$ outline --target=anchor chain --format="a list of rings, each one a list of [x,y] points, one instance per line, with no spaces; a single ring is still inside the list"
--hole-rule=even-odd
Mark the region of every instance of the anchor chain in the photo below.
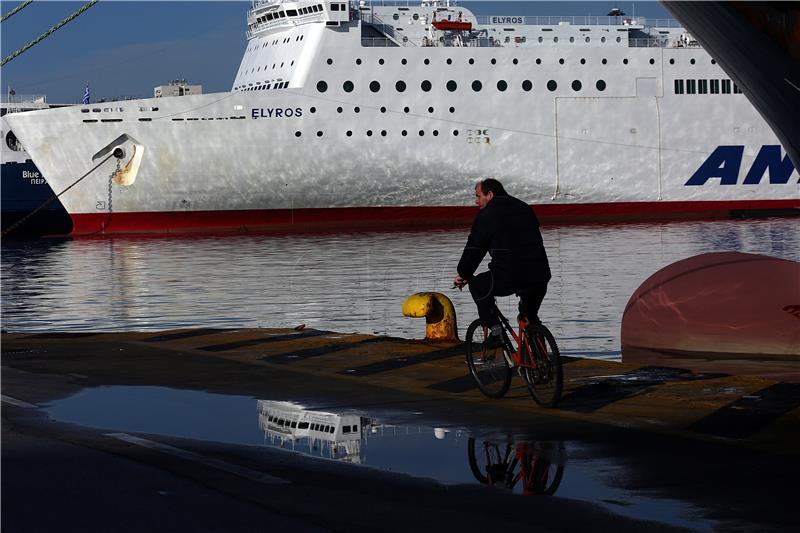
[[[111,172],[109,176],[108,185],[108,211],[110,215],[113,211],[112,203],[113,199],[112,194],[112,187],[114,179],[121,170],[121,159],[118,158],[116,161],[116,166],[115,170]]]

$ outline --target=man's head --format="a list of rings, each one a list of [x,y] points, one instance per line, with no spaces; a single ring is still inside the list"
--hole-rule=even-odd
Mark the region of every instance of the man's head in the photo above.
[[[487,178],[477,183],[475,190],[476,198],[476,204],[481,209],[485,208],[492,199],[496,196],[506,196],[507,194],[502,185],[499,181],[493,178]]]

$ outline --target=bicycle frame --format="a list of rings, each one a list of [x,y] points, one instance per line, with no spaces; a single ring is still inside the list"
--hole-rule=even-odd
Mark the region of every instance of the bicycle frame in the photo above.
[[[511,351],[513,359],[508,361],[513,367],[538,369],[535,357],[529,357],[527,361],[523,361],[523,345],[527,349],[527,353],[532,355],[534,350],[541,354],[545,351],[540,346],[532,347],[528,341],[528,337],[523,334],[525,328],[528,324],[527,318],[524,318],[519,321],[519,329],[517,334],[508,320],[495,305],[495,310],[506,332],[510,334],[517,346],[516,350]]]

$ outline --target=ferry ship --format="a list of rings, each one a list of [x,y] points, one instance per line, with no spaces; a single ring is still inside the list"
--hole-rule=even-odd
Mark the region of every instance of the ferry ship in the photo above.
[[[32,161],[6,123],[5,117],[9,113],[46,109],[50,107],[44,95],[17,95],[10,91],[8,97],[0,103],[0,137],[2,137],[0,175],[0,212],[2,216],[2,231],[4,236],[28,236],[52,233],[68,233],[72,226],[69,216],[58,200],[52,200],[53,192],[43,175]]]
[[[473,219],[472,188],[477,179],[492,176],[500,179],[511,193],[534,206],[540,219],[555,221],[729,216],[750,210],[797,211],[800,206],[799,174],[770,128],[712,57],[676,22],[614,17],[529,17],[503,13],[480,17],[449,0],[400,3],[256,0],[247,13],[247,46],[230,92],[116,102],[18,114],[9,118],[13,130],[58,193],[102,161],[97,170],[61,196],[77,234],[162,233],[201,231],[307,231],[461,225]]]

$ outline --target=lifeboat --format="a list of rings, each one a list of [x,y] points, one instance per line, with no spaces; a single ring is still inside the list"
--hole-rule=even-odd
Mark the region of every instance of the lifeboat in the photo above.
[[[470,31],[472,28],[472,23],[470,22],[443,20],[436,21],[435,19],[432,24],[437,30],[446,31]]]

